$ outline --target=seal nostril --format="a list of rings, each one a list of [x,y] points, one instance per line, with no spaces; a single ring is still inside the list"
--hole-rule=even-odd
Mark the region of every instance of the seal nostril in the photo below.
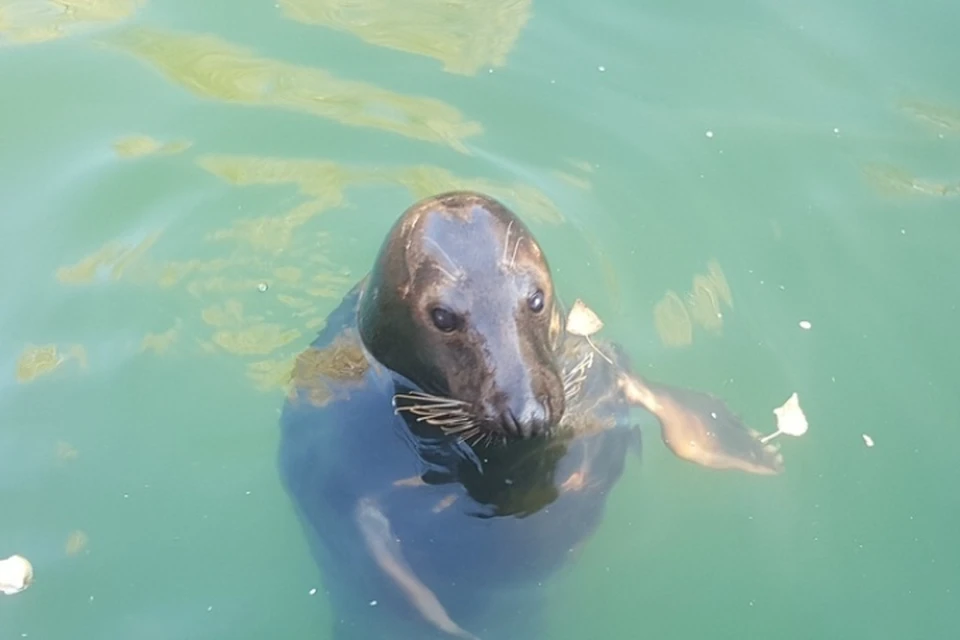
[[[516,406],[504,408],[501,413],[501,422],[505,431],[510,435],[526,439],[533,437],[549,428],[552,423],[554,413],[549,396],[542,396],[537,398],[529,397],[518,402]]]
[[[540,400],[541,411],[542,413],[541,419],[544,426],[549,426],[552,422],[553,410],[549,396],[543,396]]]
[[[511,409],[507,409],[504,413],[503,418],[504,428],[512,435],[522,435],[522,430],[519,422]]]
[[[522,439],[526,439],[530,438],[533,432],[533,426],[529,420],[524,421],[519,423],[518,428],[519,434]]]

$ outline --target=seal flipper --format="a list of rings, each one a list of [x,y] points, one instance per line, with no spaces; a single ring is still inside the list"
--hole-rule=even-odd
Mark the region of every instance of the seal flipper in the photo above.
[[[780,474],[784,469],[783,458],[776,446],[761,442],[757,433],[747,428],[722,401],[708,394],[688,389],[649,383],[635,375],[622,374],[618,383],[629,401],[642,406],[658,418],[664,443],[678,457],[706,467],[721,469],[736,469],[751,473],[765,475]]]
[[[411,604],[428,622],[449,635],[467,640],[479,640],[477,637],[463,629],[452,620],[434,592],[420,581],[403,558],[399,543],[391,530],[389,521],[371,498],[364,498],[358,503],[355,516],[367,548],[379,567],[402,591]]]

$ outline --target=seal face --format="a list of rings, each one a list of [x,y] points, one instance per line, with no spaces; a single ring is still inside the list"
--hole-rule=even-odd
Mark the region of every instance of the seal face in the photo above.
[[[779,453],[747,428],[717,399],[696,391],[649,382],[632,372],[628,358],[619,346],[565,332],[564,313],[542,250],[518,217],[492,198],[472,192],[450,192],[411,205],[388,232],[369,275],[347,293],[310,346],[297,359],[281,421],[280,473],[294,504],[334,610],[334,640],[389,637],[401,640],[453,638],[515,640],[542,637],[543,582],[574,555],[601,523],[607,498],[622,474],[629,451],[640,452],[639,430],[631,423],[631,407],[641,407],[658,419],[665,444],[680,458],[708,467],[768,474],[783,470]]]
[[[525,225],[501,204],[478,194],[450,193],[426,200],[410,208],[387,235],[360,301],[358,320],[360,337],[373,358],[437,399],[455,399],[463,429],[489,436],[528,438],[548,430],[564,416],[564,385],[554,351],[557,345],[555,292],[547,260]]]

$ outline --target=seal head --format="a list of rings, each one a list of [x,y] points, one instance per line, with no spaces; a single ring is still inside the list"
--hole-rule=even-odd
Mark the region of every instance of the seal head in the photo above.
[[[514,213],[488,195],[459,190],[424,199],[407,209],[386,236],[360,299],[358,314],[359,335],[372,358],[437,399],[457,406],[463,420],[483,434],[511,439],[547,434],[564,413],[564,386],[555,354],[564,329],[547,260],[528,229]]]

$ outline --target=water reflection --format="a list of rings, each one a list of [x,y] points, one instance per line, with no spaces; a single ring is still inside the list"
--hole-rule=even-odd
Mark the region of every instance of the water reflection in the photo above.
[[[413,138],[446,145],[466,154],[464,139],[482,132],[480,123],[468,120],[454,107],[436,99],[395,93],[367,83],[341,79],[322,69],[296,65],[255,55],[252,51],[213,35],[182,33],[137,27],[124,29],[102,37],[102,43],[126,52],[153,66],[170,80],[201,97],[243,104],[293,110],[333,120],[351,126],[374,128]]]
[[[285,16],[303,23],[318,25],[350,33],[371,44],[433,58],[442,62],[444,71],[471,76],[482,68],[502,67],[531,14],[531,0],[409,0],[401,3],[391,0],[280,0],[279,4]]]

